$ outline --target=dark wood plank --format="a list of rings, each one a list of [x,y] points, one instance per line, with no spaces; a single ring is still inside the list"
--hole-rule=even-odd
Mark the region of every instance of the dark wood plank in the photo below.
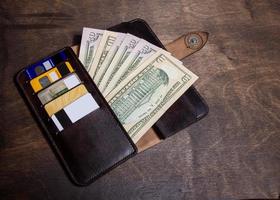
[[[91,1],[16,1],[0,1],[0,81],[0,110],[1,114],[0,127],[0,199],[173,199],[240,198],[277,198],[280,192],[280,119],[279,115],[280,109],[280,56],[280,4],[278,0],[212,1],[193,0],[187,1]],[[185,59],[184,63],[201,78],[195,85],[210,105],[210,113],[206,118],[150,149],[133,158],[88,187],[76,187],[68,179],[40,130],[14,86],[13,77],[19,69],[55,50],[72,44],[74,35],[79,34],[83,26],[105,28],[121,22],[130,20],[137,17],[145,19],[155,31],[164,44],[189,31],[203,30],[210,33],[209,41],[201,51]]]

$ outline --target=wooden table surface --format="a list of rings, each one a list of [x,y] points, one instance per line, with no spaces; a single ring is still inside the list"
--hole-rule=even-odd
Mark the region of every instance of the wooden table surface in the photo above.
[[[87,0],[83,1],[57,0],[42,1],[2,0],[0,4],[0,117],[0,199],[134,199],[182,199],[277,198],[280,192],[280,55],[280,0],[244,0],[240,1],[208,0],[169,1],[165,0],[146,1],[99,1]],[[207,101],[210,108],[208,116],[158,145],[134,157],[88,187],[77,187],[70,182],[14,85],[13,77],[20,69],[57,49],[73,44],[73,37],[81,33],[82,27],[105,28],[138,17],[142,18],[148,22],[164,44],[168,43],[186,32],[200,30],[209,32],[210,38],[205,47],[197,53],[182,61],[201,78],[195,84],[198,90]]]

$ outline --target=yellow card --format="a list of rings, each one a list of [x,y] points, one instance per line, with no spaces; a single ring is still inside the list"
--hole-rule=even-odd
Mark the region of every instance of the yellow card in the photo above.
[[[44,107],[49,116],[51,116],[57,112],[62,109],[66,106],[79,98],[87,93],[89,93],[88,92],[84,85],[82,84],[78,86],[60,96],[48,103],[44,106]]]
[[[36,92],[37,92],[48,86],[52,83],[64,76],[74,71],[70,63],[68,61],[57,66],[31,80],[30,83],[35,93]]]

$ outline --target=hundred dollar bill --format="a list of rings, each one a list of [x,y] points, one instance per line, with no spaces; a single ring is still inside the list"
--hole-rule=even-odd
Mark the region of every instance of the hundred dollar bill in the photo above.
[[[160,50],[149,58],[130,75],[107,96],[106,99],[125,129],[134,142],[135,144],[144,134],[164,113],[197,79],[198,77],[182,65],[180,65],[172,59],[170,55],[165,52]]]
[[[109,51],[116,39],[118,34],[117,32],[107,31],[105,30],[102,38],[98,47],[96,51],[96,55],[95,55],[92,63],[90,66],[89,74],[93,79],[95,82],[95,76],[99,70]]]
[[[96,74],[94,79],[97,86],[99,87],[100,83],[104,76],[104,75],[117,52],[126,35],[127,34],[122,33],[118,33],[117,36],[117,38],[112,46],[109,51],[107,55],[100,68]]]
[[[137,45],[133,50],[125,61],[121,66],[114,76],[114,80],[115,78],[117,81],[115,85],[115,87],[123,80],[134,70],[140,65],[150,56],[157,52],[160,48],[150,43],[143,39],[141,39]]]
[[[107,94],[102,92],[107,91],[111,91],[114,86],[116,82],[116,81],[114,78],[114,76],[121,66],[123,64],[140,40],[141,39],[137,37],[130,34],[127,34],[124,40],[118,50],[108,69],[105,74],[99,86],[99,88],[103,95]]]
[[[91,64],[95,55],[97,48],[100,42],[103,35],[104,30],[103,30],[88,28],[84,27],[86,28],[83,28],[82,38],[80,48],[79,54],[79,58],[82,63],[87,71],[91,70],[89,68],[89,67]]]

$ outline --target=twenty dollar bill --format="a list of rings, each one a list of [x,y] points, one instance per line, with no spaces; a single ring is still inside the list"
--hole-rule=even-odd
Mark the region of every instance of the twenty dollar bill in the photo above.
[[[116,32],[108,31],[104,31],[103,37],[102,38],[98,47],[92,63],[90,66],[89,75],[94,79],[92,80],[96,81],[95,76],[98,72],[102,64],[106,58],[108,54],[108,53],[115,41],[117,37],[118,33]]]
[[[157,52],[160,48],[142,39],[143,40],[140,40],[136,47],[135,47],[119,69],[114,76],[114,79],[116,79],[115,87],[131,73],[132,73],[132,71],[136,70],[137,66],[139,66],[150,56]]]
[[[90,65],[92,64],[94,56],[95,56],[97,48],[100,42],[103,35],[104,30],[95,29],[89,28],[83,28],[82,39],[79,54],[79,58],[82,63],[88,72],[90,69]]]
[[[106,99],[120,121],[134,142],[136,143],[146,132],[165,112],[197,79],[198,77],[178,62],[176,62],[167,52],[160,50],[150,57],[106,96]]]
[[[96,84],[99,88],[100,83],[104,76],[104,75],[106,72],[120,46],[126,35],[127,34],[122,33],[118,33],[117,38],[112,46],[109,51],[105,59],[100,68],[96,74],[94,78]]]
[[[115,89],[115,85],[118,79],[115,76],[115,75],[125,61],[129,56],[130,54],[137,45],[140,40],[141,39],[131,34],[127,34],[119,49],[107,70],[99,86],[99,88],[103,95],[106,96],[114,87]]]

